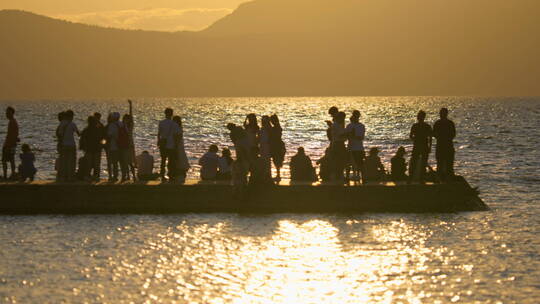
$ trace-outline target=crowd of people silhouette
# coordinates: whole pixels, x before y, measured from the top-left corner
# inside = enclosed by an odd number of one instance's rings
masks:
[[[379,155],[379,147],[371,147],[366,155],[364,143],[367,127],[360,121],[361,113],[354,109],[346,125],[346,113],[332,106],[328,112],[331,119],[326,121],[329,144],[324,154],[316,163],[320,167],[318,172],[302,146],[290,160],[290,178],[292,183],[321,181],[342,184],[361,184],[386,181],[403,182],[424,182],[428,180],[439,182],[453,181],[455,152],[453,142],[456,135],[455,125],[448,117],[449,111],[445,107],[440,110],[440,118],[432,127],[425,122],[426,112],[418,111],[417,121],[411,128],[409,137],[413,144],[411,156],[408,166],[405,159],[406,149],[400,146],[392,158],[389,175]],[[110,113],[105,124],[101,123],[101,113],[95,113],[87,118],[87,125],[81,133],[74,121],[74,111],[68,110],[58,114],[59,123],[55,134],[57,141],[56,182],[70,182],[79,181],[96,182],[100,180],[102,154],[106,153],[108,181],[115,182],[160,180],[166,182],[184,183],[191,167],[186,153],[182,120],[180,116],[175,116],[171,107],[164,110],[164,118],[158,124],[157,143],[161,159],[159,173],[154,173],[154,158],[147,150],[135,156],[133,102],[128,99],[129,113],[122,116],[119,112]],[[242,126],[231,123],[226,125],[235,153],[235,159],[228,148],[223,148],[219,156],[219,146],[212,144],[199,160],[201,181],[228,181],[235,185],[268,185],[280,182],[286,151],[285,144],[282,138],[283,130],[277,115],[262,115],[260,127],[255,113],[247,114]],[[33,181],[36,173],[35,157],[28,144],[22,144],[18,172],[15,165],[15,154],[19,139],[19,128],[13,107],[7,107],[6,114],[8,121],[6,137],[2,149],[3,176],[5,180]],[[437,174],[427,165],[432,146],[433,136],[436,140],[435,154],[437,163]],[[84,154],[77,160],[77,135],[79,139],[78,147]],[[276,170],[276,175],[272,177],[272,163]],[[12,170],[8,178],[8,164]],[[430,173],[425,172],[429,167]]]

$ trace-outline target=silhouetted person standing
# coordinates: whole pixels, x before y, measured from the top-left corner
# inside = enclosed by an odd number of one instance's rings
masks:
[[[331,127],[331,138],[330,153],[334,180],[338,182],[344,182],[344,170],[349,159],[349,154],[345,146],[345,141],[347,138],[347,134],[345,130],[345,120],[346,114],[343,112],[338,112],[335,117]]]
[[[419,180],[423,182],[428,159],[432,144],[432,138],[433,132],[431,126],[425,122],[426,114],[424,111],[419,111],[417,118],[417,122],[411,127],[410,138],[413,142],[413,149],[409,169],[409,180],[414,179],[418,175]]]
[[[160,121],[158,131],[158,146],[160,151],[161,159],[160,173],[162,181],[165,181],[165,169],[167,166],[167,174],[170,180],[174,180],[176,169],[176,139],[180,132],[179,125],[172,120],[173,114],[173,109],[167,108],[164,112],[165,116],[164,120]]]
[[[59,167],[57,179],[59,181],[66,181],[71,182],[75,181],[75,175],[77,159],[77,152],[76,147],[75,134],[80,135],[79,131],[75,123],[73,122],[74,114],[72,110],[67,110],[64,115],[61,123],[57,130],[57,135],[59,139],[60,147]]]
[[[259,131],[259,135],[258,135],[260,146],[260,152],[261,158],[268,162],[267,167],[271,176],[271,137],[272,127],[270,117],[264,114],[261,119],[261,127]]]
[[[433,129],[433,135],[437,140],[436,149],[437,171],[441,180],[446,181],[450,179],[454,176],[454,166],[455,150],[453,145],[453,141],[456,135],[455,123],[448,119],[448,108],[442,108],[439,113],[441,118],[435,122]]]
[[[120,120],[120,113],[116,112],[111,114],[111,121],[107,127],[108,149],[111,171],[112,169],[112,177],[110,181],[114,182],[118,181],[118,172],[119,166],[122,176],[122,181],[125,181],[128,173],[127,164],[125,156],[128,145],[128,139],[127,130],[124,125]]]
[[[186,153],[184,139],[184,131],[181,116],[173,116],[173,121],[179,126],[179,131],[177,135],[176,144],[176,172],[175,177],[177,178],[177,182],[184,183],[187,176],[187,172],[189,171],[190,167],[189,161]]]
[[[283,132],[278,116],[275,114],[270,117],[272,127],[270,137],[270,145],[271,155],[274,165],[276,168],[277,174],[275,179],[278,183],[281,179],[281,169],[283,166],[284,158],[286,153],[286,149],[285,144],[282,139],[282,134]]]
[[[249,141],[247,137],[247,133],[244,128],[240,127],[233,123],[227,124],[227,128],[230,132],[230,138],[234,145],[236,153],[236,158],[237,160],[241,159],[245,162],[249,162]]]
[[[260,157],[259,148],[257,147],[253,147],[251,153],[253,157],[250,166],[250,170],[249,185],[258,185],[256,186],[265,185],[269,185],[273,184],[272,179],[270,172],[268,168],[269,164],[266,160]]]
[[[4,180],[8,178],[7,172],[8,168],[8,163],[10,163],[11,171],[11,177],[15,177],[15,156],[17,143],[19,142],[19,127],[17,122],[14,116],[16,111],[11,107],[7,107],[6,112],[6,117],[9,121],[5,140],[3,144],[2,153],[2,163]]]
[[[136,172],[135,174],[136,163],[135,158],[136,156],[134,138],[134,126],[133,106],[133,102],[128,99],[129,109],[129,114],[124,114],[122,121],[124,125],[127,130],[128,134],[129,147],[124,151],[127,164],[128,168],[128,174],[127,178],[129,179],[129,174],[131,171],[131,175],[134,181],[136,180]]]
[[[346,131],[348,139],[348,150],[351,156],[353,163],[352,165],[353,169],[353,180],[360,181],[360,174],[363,170],[364,165],[363,164],[365,157],[364,147],[363,143],[365,136],[365,126],[359,120],[360,116],[360,112],[358,110],[354,110],[349,123],[346,128],[345,132]],[[347,166],[346,175],[349,179],[350,168],[351,167]]]
[[[331,142],[332,140],[332,124],[334,123],[339,112],[339,110],[336,106],[332,106],[328,111],[328,113],[332,118],[332,120],[331,121],[327,120],[326,123],[328,127],[326,131],[328,140]]]
[[[105,127],[101,121],[101,119],[102,115],[97,112],[93,114],[93,115],[95,119],[96,125],[100,139],[100,147],[95,159],[96,163],[95,162],[96,170],[94,173],[94,177],[98,182],[100,178],[101,169],[101,165],[102,151],[106,149],[105,145],[106,135],[106,131]]]
[[[99,177],[101,152],[101,143],[102,137],[101,130],[98,128],[96,116],[89,116],[87,120],[88,126],[82,131],[79,143],[79,148],[84,151],[84,156],[87,163],[86,168],[88,169],[87,172],[83,172],[84,178],[88,178],[92,177],[93,181],[99,181]]]
[[[260,152],[260,146],[259,148],[260,141],[259,132],[260,134],[260,127],[259,127],[256,115],[253,112],[247,115],[243,125],[246,132],[248,145],[248,150],[249,156],[250,161],[252,161],[257,157],[253,153],[254,149],[253,148],[257,147]]]

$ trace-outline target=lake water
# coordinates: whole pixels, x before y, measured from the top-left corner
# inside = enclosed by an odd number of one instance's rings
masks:
[[[136,141],[138,151],[149,150],[157,156],[155,144],[156,125],[165,107],[171,107],[184,118],[186,146],[193,169],[189,176],[197,177],[196,160],[210,144],[230,145],[225,127],[226,122],[242,123],[246,113],[277,114],[281,117],[289,157],[299,145],[304,147],[313,160],[318,159],[326,148],[325,122],[327,109],[334,104],[350,113],[359,108],[367,128],[367,147],[378,146],[386,163],[400,144],[411,150],[407,134],[419,108],[428,111],[428,122],[434,122],[440,107],[448,106],[458,129],[456,171],[480,188],[481,196],[492,209],[488,212],[414,215],[394,214],[325,215],[321,214],[252,216],[228,214],[198,214],[155,216],[0,216],[0,303],[132,303],[494,303],[538,303],[540,295],[540,98],[389,97],[384,98],[336,97],[332,98],[224,98],[202,99],[151,99],[135,101]],[[77,123],[82,130],[85,117],[93,112],[128,111],[124,100],[65,100],[53,101],[0,102],[2,109],[9,104],[16,107],[23,142],[31,144],[36,151],[39,179],[51,179],[54,175],[56,112],[70,108],[75,111]],[[0,121],[0,138],[4,137],[6,119]]]

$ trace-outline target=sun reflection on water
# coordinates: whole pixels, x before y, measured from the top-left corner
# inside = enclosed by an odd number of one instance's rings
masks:
[[[447,255],[431,251],[425,244],[429,234],[402,221],[394,221],[388,224],[374,225],[363,231],[366,235],[349,235],[344,237],[363,239],[357,243],[348,239],[345,246],[339,228],[329,221],[316,219],[303,220],[282,219],[266,223],[274,226],[264,233],[236,231],[226,222],[193,225],[185,223],[169,228],[144,246],[134,263],[122,260],[113,262],[115,277],[121,281],[122,277],[136,275],[140,277],[139,295],[149,302],[208,303],[396,303],[421,303],[423,298],[429,298],[431,294],[415,288],[414,284],[422,285],[431,279],[435,285],[444,280],[444,273],[437,269],[434,275],[425,263],[436,255]],[[349,220],[345,225],[352,228],[361,224]]]

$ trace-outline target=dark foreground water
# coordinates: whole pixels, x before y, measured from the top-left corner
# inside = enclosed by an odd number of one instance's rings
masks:
[[[368,145],[381,147],[383,157],[387,162],[399,145],[410,146],[406,136],[418,109],[425,109],[431,122],[435,120],[438,108],[447,105],[458,128],[456,170],[481,190],[483,199],[492,207],[492,211],[476,213],[410,215],[397,214],[333,215],[310,214],[300,215],[241,216],[232,214],[155,216],[0,216],[0,303],[55,303],[64,302],[143,303],[514,303],[537,303],[540,296],[540,131],[540,99],[427,98],[275,98],[147,100],[136,101],[137,147],[155,152],[155,127],[164,107],[171,106],[184,117],[187,150],[193,165],[210,143],[229,144],[224,125],[228,122],[242,123],[244,113],[280,114],[285,131],[284,137],[290,152],[302,144],[314,160],[318,158],[326,146],[324,128],[325,111],[332,104],[349,111],[361,109],[368,132]],[[16,107],[23,142],[29,143],[37,150],[39,178],[46,179],[53,177],[55,113],[71,107],[81,119],[94,111],[125,110],[125,102],[118,100],[102,101],[39,101],[10,103]],[[0,120],[0,133],[5,131],[5,120]],[[196,166],[190,176],[197,177]],[[2,109],[8,103],[0,102]]]

